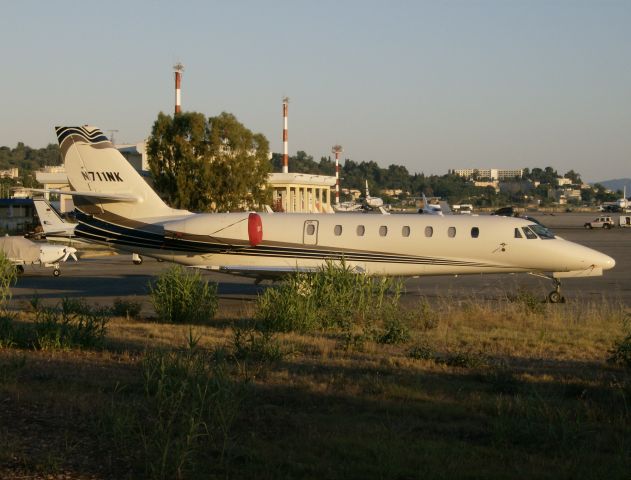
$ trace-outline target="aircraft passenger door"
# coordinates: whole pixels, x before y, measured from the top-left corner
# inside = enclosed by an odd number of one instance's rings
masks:
[[[317,245],[318,237],[318,226],[319,222],[316,220],[307,220],[304,222],[303,233],[303,244],[308,245]]]

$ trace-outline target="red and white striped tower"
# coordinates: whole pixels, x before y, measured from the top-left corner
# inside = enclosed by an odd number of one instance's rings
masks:
[[[282,173],[288,173],[288,108],[289,98],[284,96],[283,101],[283,118],[284,122],[283,133],[283,166]]]
[[[335,154],[336,168],[336,180],[335,193],[336,199],[335,203],[339,206],[340,202],[340,194],[339,171],[339,155],[343,150],[342,145],[334,145],[331,152]]]
[[[182,63],[178,62],[174,67],[175,77],[175,114],[179,114],[181,111],[181,77],[183,70],[184,72],[184,67]]]

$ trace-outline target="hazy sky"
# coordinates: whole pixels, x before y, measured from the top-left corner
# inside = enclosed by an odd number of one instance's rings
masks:
[[[182,107],[212,116],[227,110],[252,130],[266,135],[274,152],[282,152],[282,96],[289,95],[289,154],[302,149],[317,159],[328,154],[335,143],[343,144],[345,157],[358,161],[374,160],[384,167],[392,163],[405,165],[412,172],[444,174],[448,168],[552,166],[562,173],[573,168],[589,181],[631,176],[631,1],[622,1],[341,1],[104,1],[0,1],[0,51],[3,64],[0,77],[0,145],[15,146],[18,140],[36,148],[55,141],[53,125],[86,124],[117,130],[116,142],[138,142],[148,135],[159,110],[172,113],[174,101],[172,65],[179,60],[186,65],[182,85]]]

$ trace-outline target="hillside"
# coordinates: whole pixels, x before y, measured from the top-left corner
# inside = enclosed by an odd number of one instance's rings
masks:
[[[598,182],[596,182],[614,191],[621,190],[626,186],[627,194],[631,194],[631,178],[623,178],[619,179],[614,179]]]

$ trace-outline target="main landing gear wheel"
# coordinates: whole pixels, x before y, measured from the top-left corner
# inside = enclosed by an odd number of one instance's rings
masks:
[[[24,272],[24,267],[21,265],[16,265],[16,271],[17,275],[22,275]]]
[[[59,277],[61,273],[59,269],[55,268],[53,271],[53,276],[55,277]]]
[[[560,291],[560,287],[561,285],[560,280],[559,280],[555,278],[553,280],[555,284],[555,290],[549,293],[547,298],[548,302],[553,304],[558,303],[565,303],[565,297],[563,297]]]

